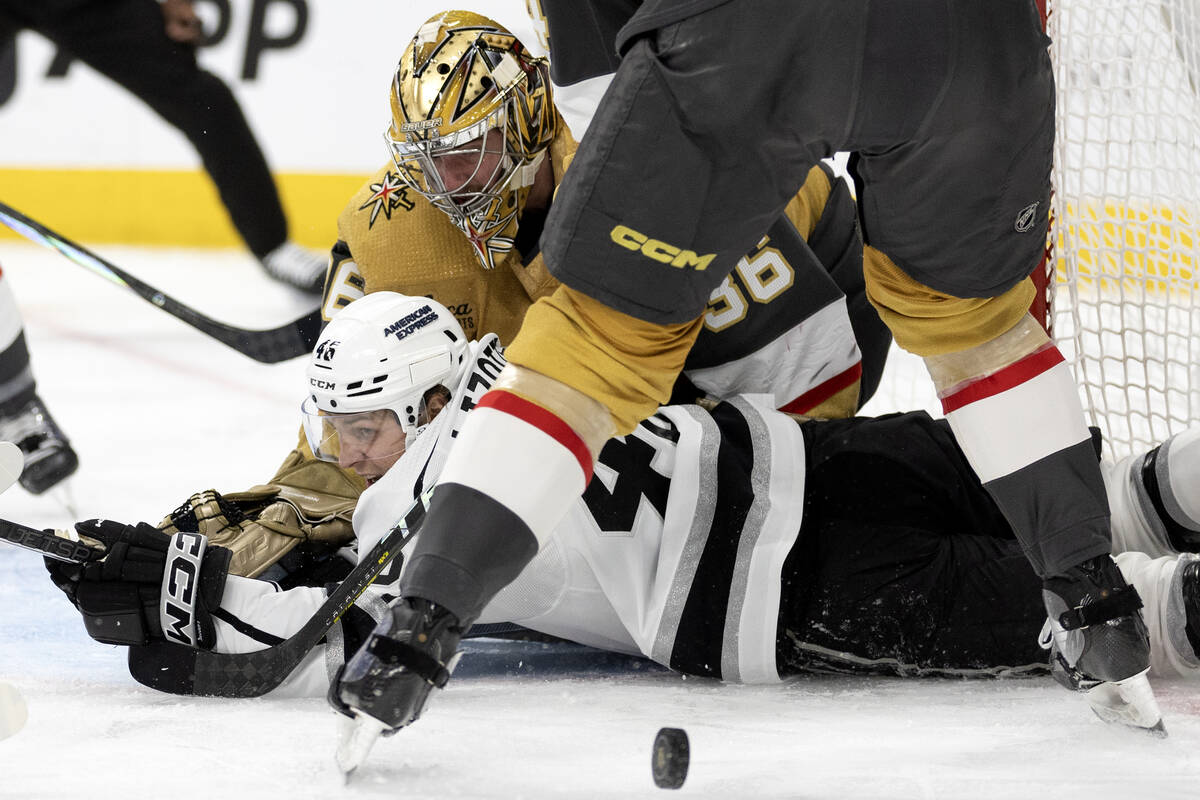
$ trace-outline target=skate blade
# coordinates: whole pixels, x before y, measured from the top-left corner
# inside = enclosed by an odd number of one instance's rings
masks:
[[[339,720],[338,745],[335,754],[335,762],[343,775],[344,782],[348,783],[353,773],[366,759],[375,742],[387,727],[384,723],[367,714],[357,713],[353,718],[341,716]]]
[[[1159,707],[1147,677],[1148,669],[1120,681],[1102,683],[1090,690],[1085,695],[1094,713],[1104,722],[1123,726],[1146,732],[1158,738],[1165,738],[1167,734]]]

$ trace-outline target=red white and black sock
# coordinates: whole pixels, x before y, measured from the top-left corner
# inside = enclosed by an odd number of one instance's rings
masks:
[[[424,598],[450,609],[463,623],[475,619],[489,600],[521,572],[592,478],[593,458],[581,437],[557,415],[509,391],[488,391],[467,417],[441,476],[402,587],[403,595]]]
[[[943,410],[966,457],[1012,526],[1036,572],[1043,577],[1059,574],[1089,558],[1110,552],[1109,514],[1103,481],[1072,375],[1057,347],[1050,343],[995,373],[961,384],[942,396]]]

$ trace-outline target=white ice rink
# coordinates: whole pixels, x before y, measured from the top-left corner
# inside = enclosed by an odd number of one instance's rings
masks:
[[[682,726],[691,734],[692,766],[681,796],[721,798],[1047,798],[1192,798],[1200,796],[1200,684],[1156,683],[1170,735],[1165,741],[1107,728],[1082,703],[1044,678],[993,681],[870,679],[812,676],[781,687],[740,687],[680,677],[613,658],[587,669],[587,653],[563,647],[475,643],[455,678],[415,726],[379,743],[350,786],[344,787],[332,760],[336,718],[323,701],[182,699],[142,688],[125,673],[123,650],[91,642],[73,608],[48,581],[38,556],[0,543],[0,679],[19,686],[30,707],[27,726],[0,744],[0,798],[256,798],[645,798],[659,794],[650,779],[650,744],[659,726]],[[18,296],[41,395],[72,439],[82,459],[73,487],[78,515],[155,522],[196,489],[240,490],[269,477],[295,440],[303,361],[267,367],[250,361],[50,251],[6,241],[0,244],[0,263]],[[264,279],[247,255],[102,246],[101,255],[210,315],[246,327],[272,327],[306,312],[316,301]],[[13,488],[0,498],[0,517],[39,527],[66,526],[72,519],[58,502]]]

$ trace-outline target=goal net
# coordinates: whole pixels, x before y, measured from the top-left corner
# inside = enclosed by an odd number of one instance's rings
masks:
[[[1052,240],[1057,277],[1051,331],[1076,373],[1087,409],[1106,434],[1110,456],[1145,449],[1200,418],[1200,377],[1197,373],[1200,309],[1197,305],[1197,213],[1200,207],[1200,73],[1197,69],[1198,0],[1050,0],[1048,20],[1057,85],[1057,111]]]

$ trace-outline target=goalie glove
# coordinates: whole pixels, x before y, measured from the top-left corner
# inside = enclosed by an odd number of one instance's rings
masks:
[[[212,612],[220,606],[231,555],[227,548],[210,545],[204,535],[182,532],[169,536],[144,522],[134,526],[108,520],[95,519],[75,524],[75,529],[85,543],[102,545],[107,554],[100,560],[76,563],[45,559],[52,580],[81,613],[88,634],[99,642],[120,645],[143,645],[155,641],[167,641],[210,650],[216,641]]]
[[[361,481],[330,463],[311,459],[298,450],[292,452],[271,481],[242,492],[222,494],[210,489],[195,493],[158,524],[165,533],[194,532],[206,536],[209,542],[232,550],[230,573],[246,577],[263,577],[279,581],[283,577],[278,569],[263,575],[300,544],[307,542],[327,551],[334,551],[354,539],[351,518],[362,487]],[[314,579],[319,584],[339,578],[335,576]]]

